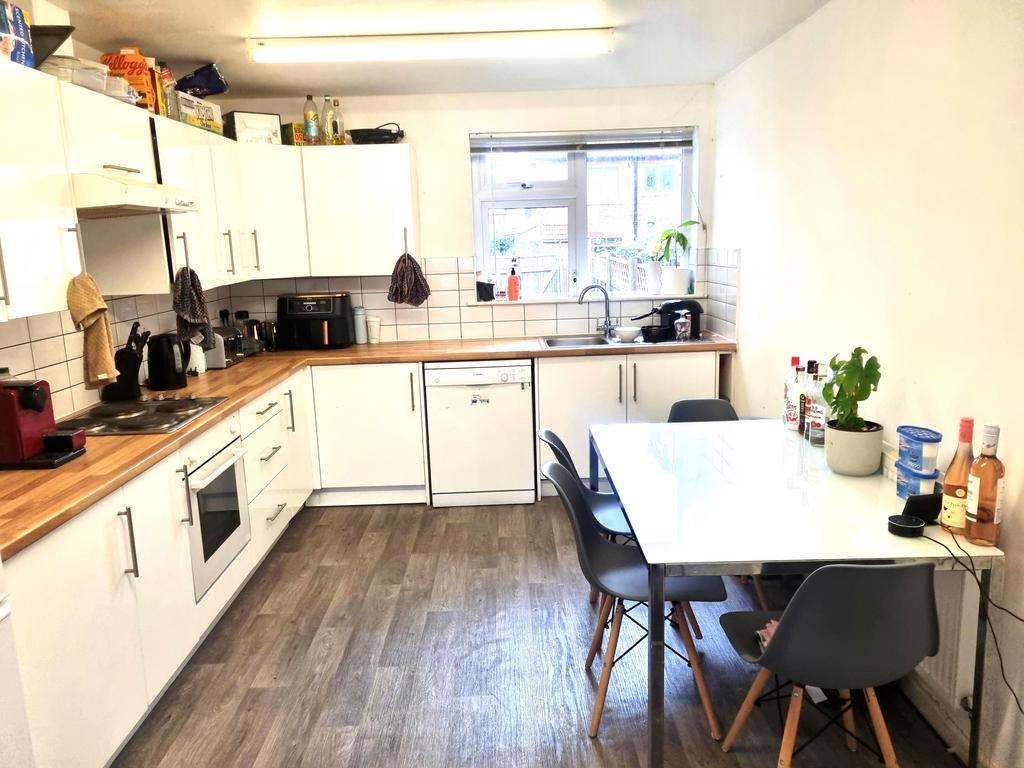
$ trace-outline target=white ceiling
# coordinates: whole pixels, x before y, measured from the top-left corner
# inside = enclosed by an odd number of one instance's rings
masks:
[[[230,85],[232,96],[295,96],[308,92],[352,95],[558,89],[710,83],[823,6],[827,0],[490,0],[156,0],[137,0],[127,3],[110,0],[64,0],[76,29],[75,38],[103,52],[137,44],[144,53],[168,61],[178,77],[200,64],[215,60]],[[567,28],[607,26],[615,27],[615,53],[581,60],[277,65],[248,63],[244,42],[247,37],[380,34]]]

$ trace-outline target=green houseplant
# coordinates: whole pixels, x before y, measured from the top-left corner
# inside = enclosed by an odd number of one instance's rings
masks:
[[[675,227],[663,231],[659,239],[657,259],[662,263],[662,293],[677,295],[690,293],[690,268],[688,264],[677,263],[671,266],[673,246],[675,246],[677,255],[685,254],[689,244],[689,240],[684,230],[699,223],[692,220],[687,220]]]
[[[878,387],[881,375],[880,364],[876,356],[865,357],[868,350],[858,346],[852,352],[848,360],[835,355],[828,364],[832,375],[823,386],[822,395],[833,417],[826,422],[825,454],[828,467],[838,474],[861,476],[873,474],[879,469],[882,451],[882,425],[860,417],[859,408]]]

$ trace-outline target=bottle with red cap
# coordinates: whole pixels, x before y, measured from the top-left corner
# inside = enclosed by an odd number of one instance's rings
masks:
[[[944,475],[940,525],[952,533],[964,534],[966,530],[966,513],[969,473],[974,459],[973,450],[973,439],[974,419],[965,417],[960,420],[958,447]]]
[[[787,429],[798,431],[800,427],[800,363],[799,356],[792,356],[791,361],[791,367],[784,382],[784,406],[783,419]]]

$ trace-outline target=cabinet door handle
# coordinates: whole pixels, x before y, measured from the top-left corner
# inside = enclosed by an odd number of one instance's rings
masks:
[[[272,522],[276,520],[284,509],[288,506],[286,502],[281,502],[283,503],[278,504],[276,508],[274,513],[267,517],[267,522]]]
[[[186,268],[190,268],[190,257],[188,244],[187,239],[187,233],[184,232],[176,236],[176,239],[182,240]]]
[[[267,407],[264,410],[255,412],[259,416],[264,415],[270,411],[279,404],[277,401],[274,401],[269,403]]]
[[[296,427],[294,405],[294,398],[292,389],[283,393],[289,398],[290,425],[287,429],[294,432],[296,431]]]
[[[0,289],[2,289],[2,294],[0,294],[0,302],[10,305],[11,301],[10,293],[6,273],[2,244],[2,240],[0,240]]]
[[[278,445],[279,446],[273,446],[269,453],[267,455],[260,458],[260,462],[268,462],[281,450],[282,446]]]
[[[132,564],[131,568],[125,569],[124,573],[134,575],[137,579],[139,576],[139,570],[133,524],[132,513],[131,507],[129,505],[124,511],[118,512],[118,516],[126,516],[128,529],[130,549]]]
[[[623,368],[622,364],[618,364],[618,402],[621,404],[623,401]]]
[[[135,168],[114,164],[102,164],[103,169],[120,171],[131,174],[140,174],[142,170]]]
[[[233,250],[233,239],[231,231],[229,229],[222,234],[228,238],[230,267],[227,271],[231,274],[236,274],[234,253]]]
[[[187,523],[191,526],[194,525],[194,515],[191,496],[191,491],[188,485],[188,475],[189,469],[187,463],[180,468],[175,470],[176,473],[182,474],[182,480],[185,484],[187,511],[187,517],[183,518],[180,522]]]
[[[410,372],[409,376],[410,386],[410,395],[411,411],[415,413],[415,394],[414,377],[414,373]]]
[[[637,402],[637,365],[635,362],[633,365],[633,402]]]
[[[261,266],[260,255],[257,230],[255,228],[251,233],[253,239],[254,247],[255,263],[255,267],[256,271],[261,271]]]

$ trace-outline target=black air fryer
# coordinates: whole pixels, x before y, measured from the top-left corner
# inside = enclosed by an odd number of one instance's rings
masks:
[[[347,292],[283,295],[278,297],[278,321],[276,329],[276,345],[278,350],[295,350],[348,347],[354,343],[354,333],[351,298]]]

